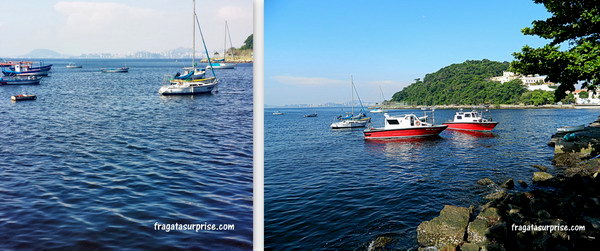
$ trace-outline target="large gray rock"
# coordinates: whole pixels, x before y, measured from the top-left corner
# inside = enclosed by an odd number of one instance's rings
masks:
[[[508,193],[504,190],[500,190],[502,191],[499,191],[489,194],[484,197],[484,199],[491,200],[497,200],[502,198],[506,196],[507,194]]]
[[[385,250],[387,249],[387,245],[395,241],[393,238],[384,236],[380,236],[378,237],[370,243],[367,250],[369,251],[380,250]]]
[[[479,246],[475,244],[471,243],[464,243],[460,246],[460,250],[463,251],[477,251],[479,250]]]
[[[488,185],[495,184],[491,179],[487,178],[483,178],[479,180],[478,179],[477,184],[482,185]]]
[[[487,237],[489,233],[489,228],[499,223],[501,218],[496,208],[490,207],[481,212],[474,221],[469,223],[467,230],[467,240],[471,243],[484,247],[490,243]]]
[[[543,172],[545,172],[549,169],[547,167],[540,165],[534,165],[532,166],[538,169]]]
[[[534,172],[532,180],[534,182],[541,182],[549,180],[553,178],[554,177],[550,174],[545,172]]]
[[[418,243],[422,246],[434,246],[439,249],[449,245],[457,246],[464,241],[466,228],[467,228],[469,218],[471,211],[469,208],[446,205],[441,211],[439,216],[429,221],[422,222],[417,229],[417,237]]]

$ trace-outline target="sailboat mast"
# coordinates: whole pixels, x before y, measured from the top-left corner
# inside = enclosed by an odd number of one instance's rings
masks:
[[[351,101],[352,109],[351,107],[352,111],[351,109],[352,113],[352,116],[354,116],[354,90],[353,77],[351,74],[351,89],[352,97]]]
[[[193,0],[193,41],[192,39],[193,44],[192,49],[193,47],[192,62],[192,68],[196,67],[195,66],[195,27],[196,19],[195,4],[195,0]]]
[[[226,49],[227,45],[226,47],[227,39],[227,21],[225,21],[225,28],[224,37],[225,35],[224,43],[224,47],[223,62],[227,61],[226,60]]]

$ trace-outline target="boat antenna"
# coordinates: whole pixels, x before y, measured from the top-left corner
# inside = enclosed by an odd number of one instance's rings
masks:
[[[198,25],[198,27],[202,40],[206,55],[207,55],[208,62],[210,66],[211,70],[212,73],[215,78],[217,77],[214,71],[214,70],[210,56],[207,48],[206,45],[201,28],[200,24],[199,23],[197,15],[195,15],[196,22]]]

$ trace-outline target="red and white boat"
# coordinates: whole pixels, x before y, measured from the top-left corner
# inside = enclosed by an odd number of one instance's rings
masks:
[[[449,126],[448,129],[458,130],[479,131],[490,131],[495,128],[498,122],[494,122],[489,118],[484,118],[482,113],[478,112],[474,110],[470,112],[464,112],[461,110],[454,115],[453,121],[446,122],[442,124]]]
[[[445,125],[435,125],[427,122],[428,116],[418,117],[413,114],[408,114],[397,116],[391,116],[385,112],[384,116],[385,124],[383,128],[371,128],[364,130],[364,135],[365,139],[384,139],[407,138],[420,137],[435,136],[439,134],[449,126]]]

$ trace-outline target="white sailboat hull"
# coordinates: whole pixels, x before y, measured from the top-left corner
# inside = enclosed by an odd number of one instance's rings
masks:
[[[209,65],[205,68],[210,69],[234,69],[236,65],[237,64],[220,63],[213,63],[211,68],[211,65]]]
[[[170,84],[172,85],[167,85],[163,86],[159,89],[159,93],[163,95],[190,95],[207,93],[211,93],[217,87],[218,83],[217,81],[210,83],[201,82],[199,83],[192,83],[185,81],[180,81]]]
[[[356,128],[365,127],[366,125],[369,121],[367,120],[342,120],[344,121],[335,122],[330,125],[331,128],[334,129],[352,128]]]

